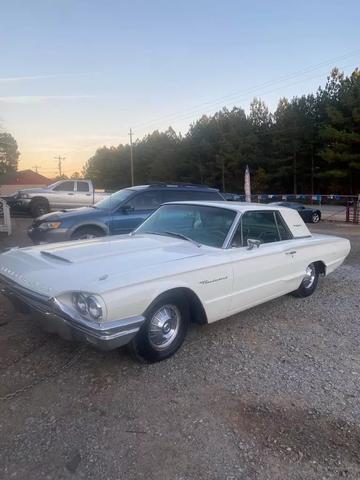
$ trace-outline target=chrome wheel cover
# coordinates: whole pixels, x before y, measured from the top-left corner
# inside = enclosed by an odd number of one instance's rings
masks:
[[[312,217],[313,224],[314,223],[318,223],[320,219],[319,216],[319,215],[320,214],[314,213]]]
[[[306,289],[308,289],[312,287],[315,281],[316,275],[316,270],[314,265],[312,264],[311,264],[307,267],[305,276],[303,280],[303,284]]]
[[[157,350],[162,350],[170,346],[176,338],[179,331],[181,319],[181,314],[178,308],[174,305],[168,304],[169,305],[164,305],[155,312],[151,318],[149,324],[148,335],[151,346]]]

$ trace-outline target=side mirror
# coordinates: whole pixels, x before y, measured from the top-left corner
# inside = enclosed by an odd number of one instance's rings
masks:
[[[261,241],[256,239],[247,239],[247,250],[251,250],[256,247],[259,248],[261,244]]]
[[[129,205],[130,204],[126,204],[124,205],[119,209],[125,214],[127,214],[135,210],[134,209],[134,208]]]

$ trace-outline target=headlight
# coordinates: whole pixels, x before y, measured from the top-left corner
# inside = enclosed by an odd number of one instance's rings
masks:
[[[84,293],[74,293],[72,299],[73,303],[77,310],[82,316],[87,317],[93,320],[99,321],[103,320],[104,312],[102,302],[96,296]]]
[[[80,293],[81,294],[74,294],[73,300],[74,304],[79,312],[85,316],[88,310],[87,300],[85,296],[84,295]]]
[[[90,296],[87,300],[87,305],[90,316],[96,320],[98,320],[102,319],[102,315],[103,315],[102,311],[102,307],[95,297],[94,296]]]
[[[20,192],[19,192],[17,196],[20,199],[26,199],[30,198],[28,194]]]
[[[39,225],[39,228],[44,230],[55,229],[59,228],[61,226],[61,222],[57,221],[53,222],[44,222]]]

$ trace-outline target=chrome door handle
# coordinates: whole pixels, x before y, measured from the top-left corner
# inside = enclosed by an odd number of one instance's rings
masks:
[[[297,253],[294,249],[293,251],[288,251],[284,253],[288,255],[293,255]]]

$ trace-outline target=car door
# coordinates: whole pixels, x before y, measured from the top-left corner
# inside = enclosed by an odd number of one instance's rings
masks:
[[[292,287],[289,282],[292,275],[293,266],[292,251],[292,236],[278,211],[259,211],[246,211],[241,217],[233,238],[230,251],[233,267],[233,292],[230,313],[234,313],[291,291]],[[259,247],[250,248],[248,245],[248,240],[260,241]]]
[[[55,186],[49,199],[52,208],[71,208],[77,206],[74,204],[75,182],[76,181],[72,181],[68,180],[70,181],[65,181]]]
[[[88,182],[84,181],[78,181],[80,180],[76,181],[76,204],[78,207],[83,206],[88,206],[93,204],[93,195],[91,191],[90,190],[90,186]]]
[[[158,190],[147,190],[138,193],[115,211],[113,212],[110,224],[110,230],[111,234],[122,234],[131,232],[135,229],[154,211],[162,204],[162,192]]]

